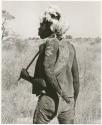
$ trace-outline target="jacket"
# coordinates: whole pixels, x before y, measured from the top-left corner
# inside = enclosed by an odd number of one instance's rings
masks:
[[[74,96],[73,79],[72,72],[73,64],[75,57],[75,50],[73,45],[68,42],[68,40],[64,39],[63,38],[60,42],[57,38],[48,38],[45,44],[43,44],[43,50],[40,54],[37,60],[35,70],[34,78],[42,78],[46,81],[47,87],[48,89],[46,90],[53,92],[51,93],[55,92],[58,93],[59,96],[63,96],[65,99],[66,101],[69,97],[73,97]]]

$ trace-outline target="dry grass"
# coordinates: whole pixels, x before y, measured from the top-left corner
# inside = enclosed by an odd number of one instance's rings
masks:
[[[26,66],[32,58],[37,51],[38,47],[38,46],[40,42],[34,40],[27,42],[28,41],[23,41],[19,39],[17,39],[13,41],[3,41],[2,52],[2,123],[24,123],[24,124],[28,123],[28,124],[32,123],[32,118],[37,100],[36,96],[31,94],[32,89],[30,84],[27,82],[23,80],[20,81],[18,86],[16,81],[19,75],[21,68]],[[86,123],[90,123],[88,124],[95,123],[100,123],[101,115],[101,50],[100,43],[101,45],[100,39],[78,38],[80,39],[74,39],[70,40],[75,46],[76,48],[79,67],[80,75],[80,91],[77,102],[76,109],[76,114],[75,123],[83,124]],[[34,68],[35,62],[30,69],[29,71],[31,75],[32,74],[34,73]],[[56,118],[50,123],[57,123],[57,119]]]

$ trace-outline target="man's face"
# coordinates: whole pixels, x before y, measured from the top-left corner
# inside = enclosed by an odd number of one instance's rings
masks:
[[[39,37],[43,39],[50,36],[52,34],[52,30],[51,32],[50,27],[51,23],[47,22],[42,22],[44,23],[40,23],[40,27],[38,31],[38,35],[41,36]]]

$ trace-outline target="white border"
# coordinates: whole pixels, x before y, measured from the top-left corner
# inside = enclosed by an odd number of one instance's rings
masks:
[[[34,2],[40,1],[44,1],[42,2],[47,1],[58,1],[56,2],[60,1],[65,2],[63,1],[74,2],[76,1],[81,2],[101,2],[101,15],[102,13],[102,0],[89,0],[91,1],[87,0],[30,0],[32,1],[36,1]],[[2,70],[2,50],[1,52],[2,47],[1,36],[1,29],[0,31],[0,91],[1,89],[1,76],[2,72],[1,74]],[[20,2],[24,1],[28,1],[31,2],[28,0],[1,0],[0,3],[0,7],[2,11],[2,4],[1,6],[2,2],[4,2],[9,1],[7,2],[11,1],[15,1],[13,2],[17,1],[21,1]],[[1,91],[0,93],[0,124],[1,122]],[[1,11],[0,12],[0,27],[2,23]],[[102,37],[102,23],[101,25],[101,39]],[[101,109],[102,107],[102,97],[101,95]],[[102,50],[101,52],[101,63],[102,61]],[[101,121],[102,119],[102,111],[101,113]],[[101,67],[101,73],[102,71],[102,65]],[[101,17],[101,22],[102,20],[102,15]],[[101,49],[102,47],[102,42],[101,44]],[[102,79],[102,74],[101,76],[101,81]],[[101,89],[102,90],[102,84],[101,86]],[[102,91],[101,93],[102,96]],[[80,123],[79,125],[81,125]]]
[[[1,52],[2,48],[1,50],[2,46],[1,41],[1,34],[2,34],[0,29],[0,90],[1,90],[1,85],[2,81],[1,83],[2,80],[1,76],[2,72],[1,74],[2,65],[1,67],[2,63],[1,65],[2,56]],[[1,5],[1,1],[0,4],[0,9],[1,7],[0,16],[0,28],[1,28],[2,23],[1,19],[2,21],[1,14],[2,10]],[[0,124],[1,122],[1,91],[0,92]]]

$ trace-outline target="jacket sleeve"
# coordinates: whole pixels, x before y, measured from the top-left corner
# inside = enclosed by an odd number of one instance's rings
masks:
[[[58,82],[55,75],[54,70],[55,65],[57,56],[57,52],[59,47],[58,40],[53,39],[51,40],[47,40],[46,44],[45,51],[44,64],[43,62],[44,67],[45,77],[47,82],[57,93],[61,95],[62,92]]]

